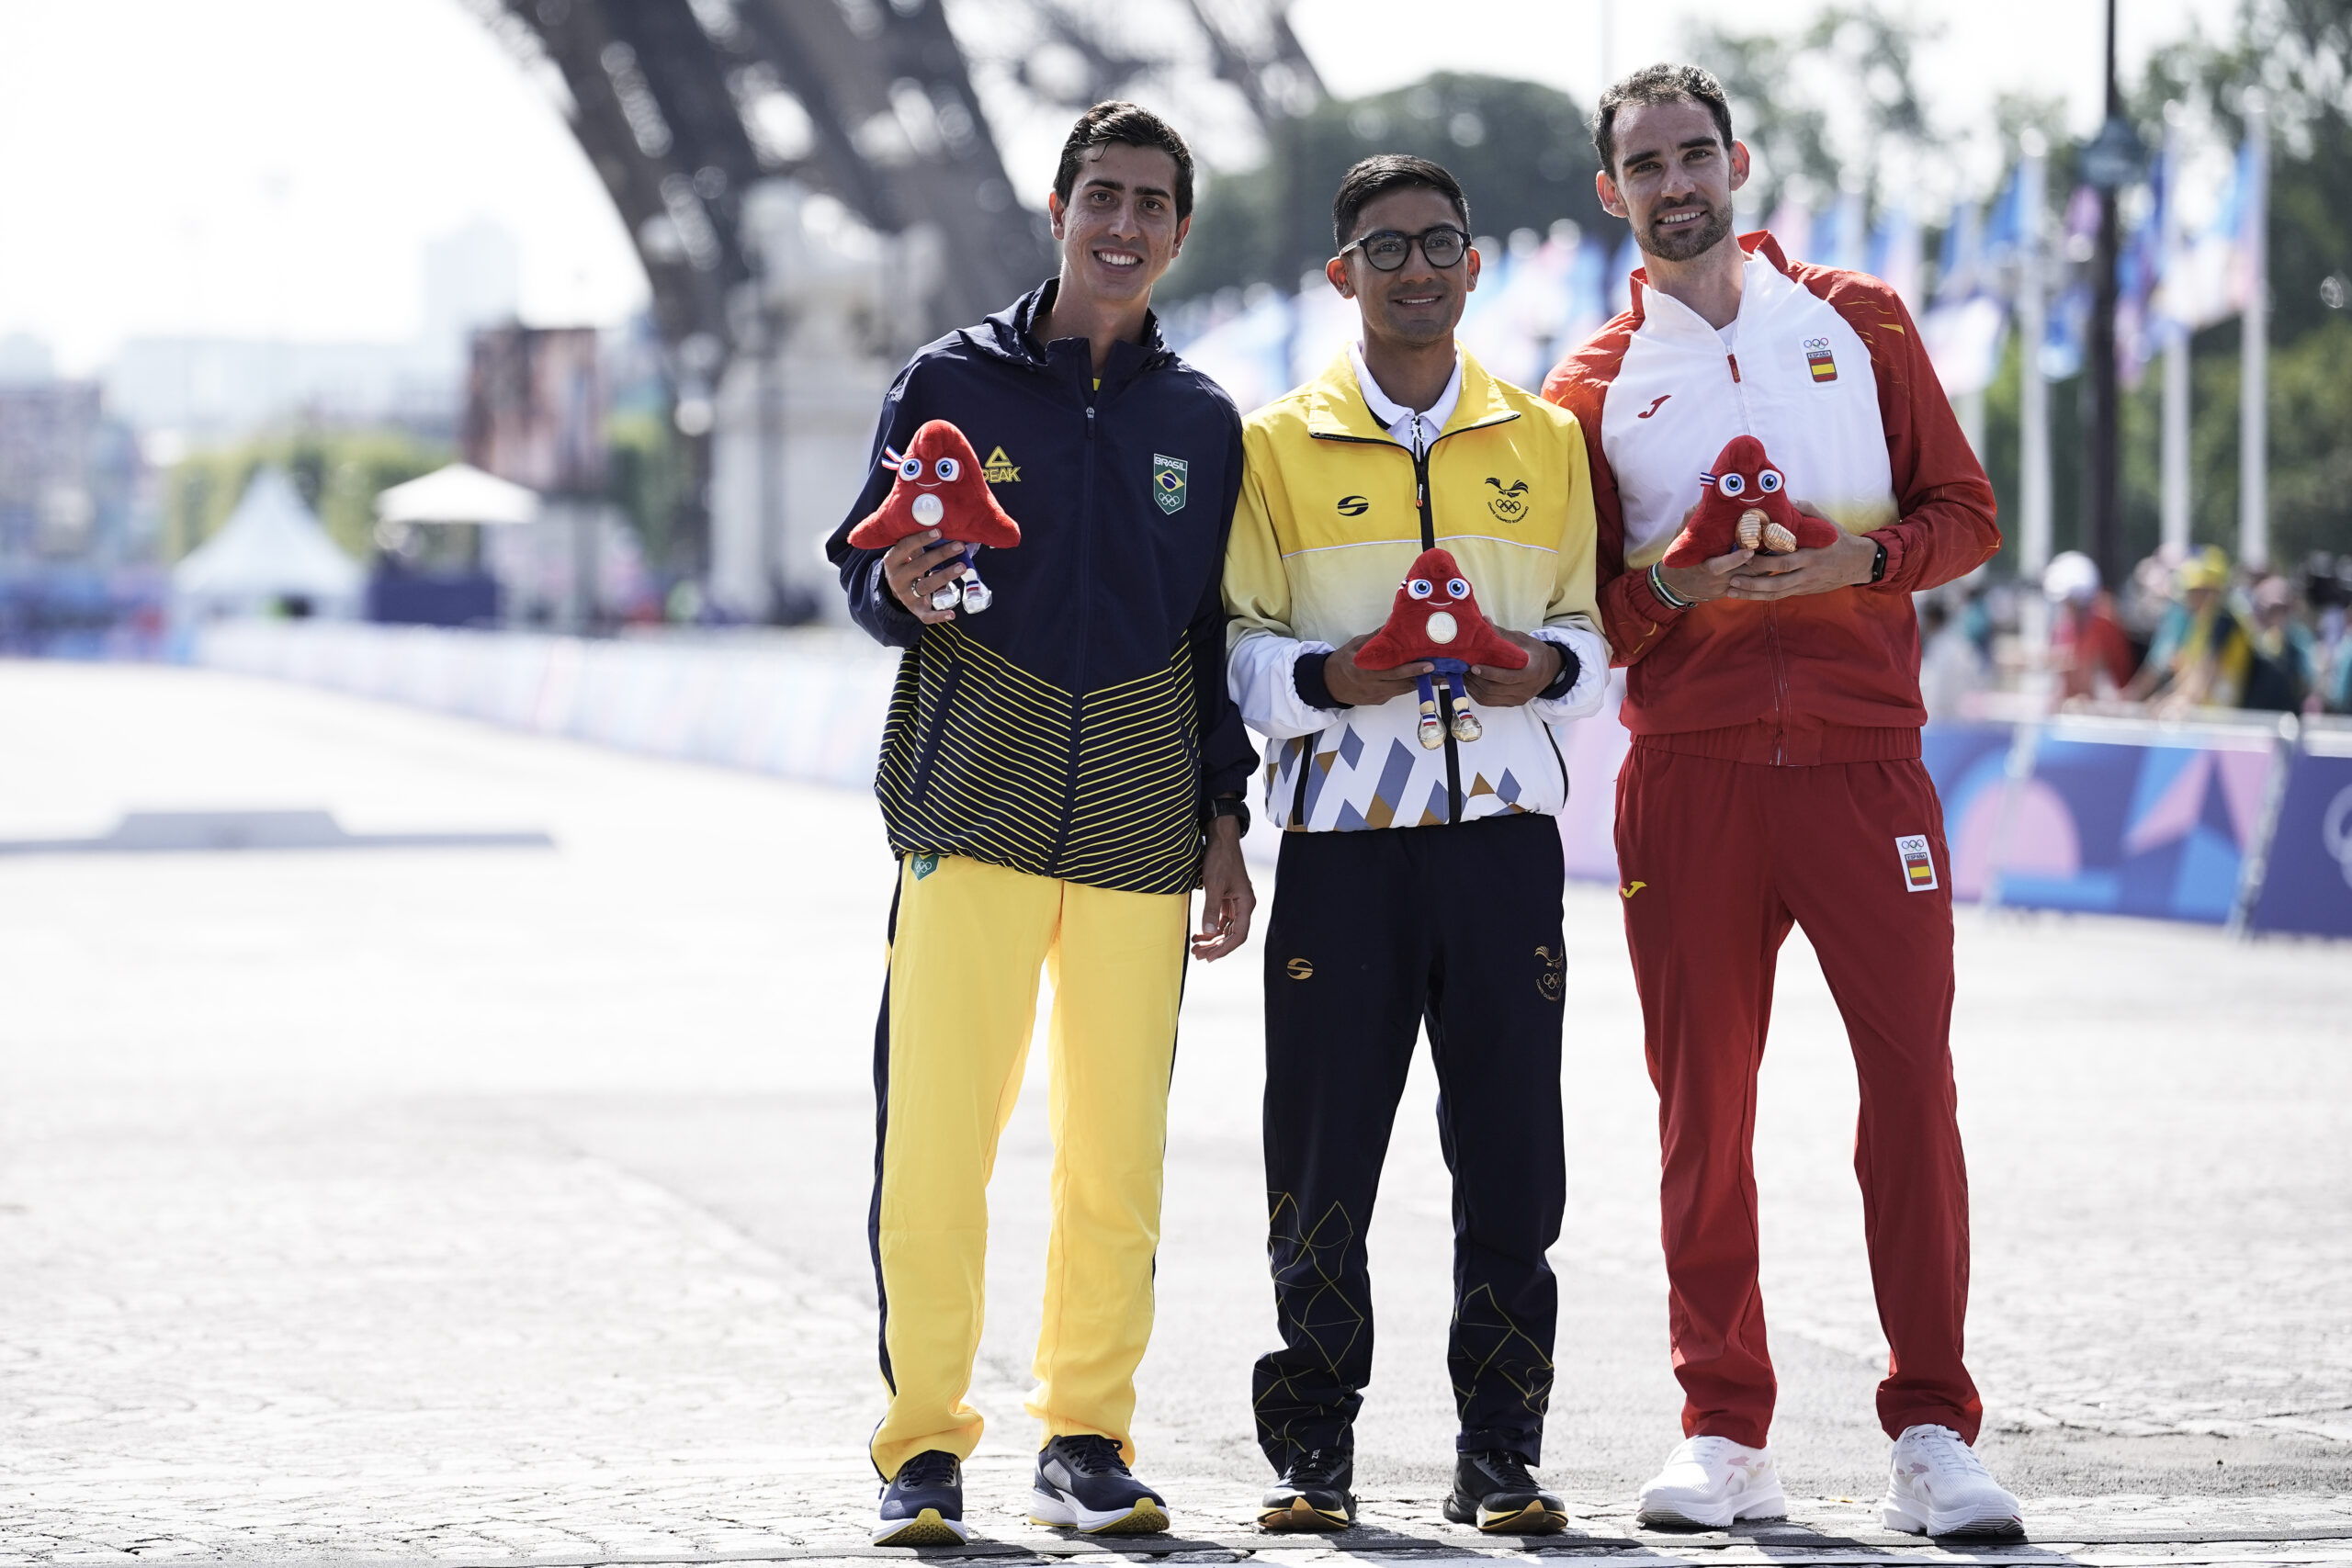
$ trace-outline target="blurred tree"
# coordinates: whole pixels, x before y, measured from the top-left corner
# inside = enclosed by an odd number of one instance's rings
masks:
[[[1566,95],[1539,85],[1476,74],[1437,73],[1412,86],[1357,99],[1324,101],[1306,115],[1271,127],[1269,158],[1258,168],[1207,179],[1184,254],[1160,291],[1172,299],[1262,282],[1288,289],[1331,255],[1330,201],[1344,171],[1362,157],[1387,152],[1414,153],[1442,164],[1461,181],[1470,203],[1474,231],[1500,237],[1522,227],[1541,231],[1565,218],[1597,231],[1611,248],[1623,241],[1623,225],[1601,212],[1592,186],[1596,163],[1584,115]]]
[[[233,510],[255,469],[268,464],[286,468],[301,496],[338,544],[357,559],[369,554],[375,497],[384,489],[443,466],[455,456],[447,446],[396,429],[307,430],[261,436],[233,446],[192,453],[167,473],[162,484],[163,540],[166,556],[176,559],[209,538]]]
[[[2268,283],[2271,301],[2268,406],[2272,559],[2289,566],[2312,550],[2352,550],[2352,0],[2277,0],[2241,12],[2234,38],[2220,43],[2196,34],[2154,52],[2126,105],[2151,146],[2162,141],[2166,104],[2188,105],[2199,136],[2233,149],[2244,135],[2246,90],[2260,87],[2269,111],[2272,138]],[[2238,540],[2240,322],[2233,318],[2198,333],[2191,341],[2191,538],[2234,552]],[[2161,378],[2154,367],[2121,406],[2125,554],[2136,559],[2154,551],[2160,537]],[[2052,388],[2053,548],[2075,544],[2074,496],[2079,495],[2079,377]],[[1986,463],[2006,514],[2013,515],[2018,468],[2018,355],[2015,344],[1988,399]],[[2001,106],[2005,163],[2015,162],[2015,127],[2036,122],[2050,138],[2050,222],[2073,194],[2079,147],[2049,118],[2005,97]]]
[[[1792,195],[1820,210],[1848,181],[1857,182],[1876,201],[1905,193],[1920,164],[1946,152],[1917,84],[1915,55],[1939,36],[1940,28],[1867,5],[1826,6],[1804,29],[1790,35],[1743,33],[1717,26],[1702,27],[1692,35],[1690,56],[1717,75],[1732,106],[1735,131],[1760,164],[1750,196],[1763,211]],[[1857,110],[1833,119],[1832,104]]]
[[[641,537],[649,561],[669,561],[676,537],[675,523],[688,478],[673,422],[663,409],[616,412],[607,422],[609,496]]]

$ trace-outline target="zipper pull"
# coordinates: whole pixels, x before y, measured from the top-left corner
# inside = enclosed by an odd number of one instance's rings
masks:
[[[1091,401],[1085,408],[1086,430],[1086,438],[1091,442],[1094,437],[1096,423],[1096,409]]]
[[[1736,355],[1728,353],[1726,356],[1729,366],[1733,381],[1736,384],[1742,380]]]

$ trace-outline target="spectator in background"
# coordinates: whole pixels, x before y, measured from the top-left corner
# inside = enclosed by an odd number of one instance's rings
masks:
[[[2051,657],[2059,678],[2056,697],[2060,703],[2114,699],[2132,679],[2136,660],[2094,560],[2079,551],[2067,551],[2054,558],[2044,572],[2042,590],[2052,604]]]
[[[2314,615],[2314,689],[2324,711],[2339,714],[2352,709],[2352,638],[2347,638],[2347,606],[2352,606],[2352,555],[2339,557],[2314,551],[2303,569],[2303,599]]]
[[[2179,613],[2174,577],[2183,558],[2167,547],[2143,559],[2120,586],[2117,608],[2119,619],[2131,646],[2134,671],[2143,664],[2167,620]]]
[[[2277,712],[2297,712],[2318,706],[2313,698],[2319,684],[2318,649],[2311,629],[2295,616],[2295,592],[2283,578],[2270,574],[2256,583],[2251,595],[2253,614],[2249,632],[2253,654],[2242,703],[2245,708]]]
[[[2159,710],[2170,712],[2199,706],[2235,707],[2240,705],[2253,660],[2253,643],[2246,625],[2226,601],[2231,570],[2227,557],[2217,547],[2210,547],[2182,563],[2174,575],[2178,602],[2159,626],[2145,662],[2124,690],[2126,699],[2151,701]]]
[[[1922,699],[1930,721],[1947,721],[1965,717],[1966,698],[1985,686],[1986,663],[1963,625],[1954,622],[1948,602],[1935,596],[1922,596],[1919,601],[1922,646],[1920,678]]]

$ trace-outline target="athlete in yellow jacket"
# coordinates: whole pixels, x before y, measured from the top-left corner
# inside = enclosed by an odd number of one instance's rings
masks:
[[[1441,1141],[1454,1179],[1456,1308],[1447,1357],[1460,1419],[1450,1518],[1498,1532],[1556,1531],[1566,1512],[1532,1478],[1550,1389],[1556,1290],[1544,1255],[1559,1232],[1564,1182],[1559,1070],[1564,982],[1561,845],[1554,820],[1568,784],[1554,726],[1599,706],[1609,659],[1595,625],[1595,517],[1582,434],[1573,416],[1488,375],[1452,336],[1478,267],[1461,188],[1443,169],[1419,159],[1384,155],[1349,171],[1334,204],[1333,285],[1360,306],[1363,336],[1320,378],[1244,421],[1244,481],[1226,560],[1229,687],[1246,722],[1273,741],[1266,807],[1284,829],[1267,950],[1265,1139],[1272,1260],[1283,1347],[1259,1360],[1253,1389],[1260,1443],[1282,1479],[1264,1497],[1260,1522],[1272,1529],[1341,1529],[1353,1521],[1351,1428],[1371,1369],[1372,1323],[1363,1240],[1396,1109],[1424,1020],[1441,1084]],[[1470,667],[1467,683],[1484,734],[1422,747],[1415,672],[1359,670],[1354,653],[1383,623],[1415,558],[1437,546],[1452,553],[1496,626],[1531,656],[1523,671]]]

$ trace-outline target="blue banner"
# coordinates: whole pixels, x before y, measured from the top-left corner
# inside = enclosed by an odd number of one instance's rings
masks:
[[[2275,744],[2257,731],[2223,736],[2168,736],[2137,743],[2123,736],[2096,738],[2062,721],[2039,741],[2030,773],[2007,800],[1997,855],[1997,901],[2007,905],[2221,924],[2230,919],[2249,852],[2255,848],[2276,752]]]
[[[2249,923],[2255,931],[2352,936],[2352,755],[2317,755],[2306,750],[2295,756],[2267,857],[2267,867]]]

